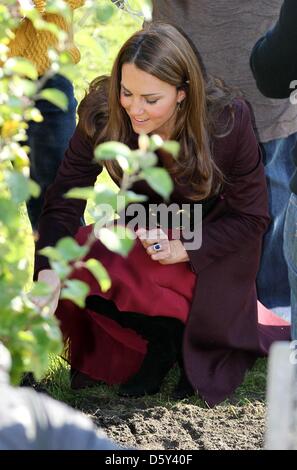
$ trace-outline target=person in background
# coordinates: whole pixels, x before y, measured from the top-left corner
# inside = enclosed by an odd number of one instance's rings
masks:
[[[269,193],[269,207],[271,218],[270,226],[264,238],[262,257],[257,278],[258,299],[267,307],[288,319],[290,318],[290,291],[287,266],[283,252],[283,234],[286,208],[290,197],[289,182],[294,170],[292,151],[297,140],[297,107],[291,106],[288,100],[265,99],[258,90],[249,67],[250,52],[257,39],[277,20],[282,0],[272,0],[265,2],[258,0],[153,0],[153,20],[166,21],[181,27],[196,46],[201,55],[208,73],[224,80],[227,85],[239,89],[252,106],[255,116],[257,129],[262,148]]]
[[[182,366],[182,374],[174,394],[175,399],[197,392],[212,406],[230,396],[243,379],[246,371],[258,356],[265,355],[274,339],[289,339],[289,326],[257,302],[255,282],[261,250],[262,237],[269,222],[265,175],[248,105],[220,83],[208,77],[198,54],[181,32],[167,24],[151,24],[127,40],[117,55],[110,77],[97,77],[79,108],[79,122],[54,183],[48,190],[39,226],[39,239],[36,246],[35,277],[49,284],[55,293],[49,308],[58,317],[67,347],[66,356],[71,365],[71,387],[77,389],[102,381],[108,384],[120,384],[119,394],[127,398],[159,393],[164,377],[177,360]],[[164,140],[173,139],[180,143],[179,159],[175,160],[169,152],[158,150],[158,165],[168,170],[175,187],[166,206],[176,203],[179,209],[188,203],[194,238],[200,234],[200,219],[195,218],[195,206],[201,204],[203,217],[201,247],[186,244],[183,234],[174,238],[169,225],[162,230],[145,226],[138,227],[134,246],[127,258],[110,251],[98,240],[92,246],[87,256],[101,261],[111,277],[111,288],[104,293],[89,271],[76,268],[70,277],[87,282],[89,290],[85,308],[80,308],[69,301],[59,300],[60,283],[47,258],[39,254],[38,249],[53,245],[64,236],[76,237],[80,244],[85,243],[93,227],[78,228],[86,201],[63,198],[64,194],[73,187],[88,187],[93,185],[104,167],[94,160],[94,149],[99,143],[111,140],[119,141],[135,149],[138,145],[138,136],[143,133],[160,135]],[[131,191],[148,196],[144,208],[148,216],[151,205],[165,202],[144,180],[132,184]],[[123,175],[117,161],[105,160],[104,165],[116,184],[120,187]]]
[[[35,29],[32,22],[27,18],[23,18],[15,32],[15,36],[9,45],[11,57],[21,57],[30,60],[36,67],[40,80],[45,80],[41,88],[52,88],[62,91],[68,99],[68,110],[64,111],[50,102],[42,99],[38,100],[35,105],[43,116],[43,122],[29,122],[27,133],[30,150],[29,156],[30,160],[30,177],[37,182],[41,190],[39,197],[30,199],[27,205],[29,217],[33,230],[37,231],[39,219],[44,201],[44,196],[47,188],[54,180],[56,174],[76,125],[76,101],[72,83],[65,77],[59,74],[50,74],[47,80],[45,76],[51,64],[48,55],[48,48],[57,48],[58,38],[49,31]],[[38,10],[44,21],[55,25],[68,34],[67,51],[74,65],[79,62],[80,54],[73,41],[72,24],[67,22],[63,16],[46,12],[47,0],[32,0],[32,6]],[[66,0],[72,10],[84,5],[84,0]]]
[[[0,341],[0,450],[124,450],[111,440],[93,424],[91,420],[79,412],[45,395],[36,392],[31,389],[14,387],[9,384],[9,374],[11,363],[10,353]]]
[[[251,68],[257,83],[259,89],[265,96],[277,99],[291,98],[289,106],[296,110],[296,100],[295,89],[297,85],[297,2],[294,0],[284,0],[279,19],[273,28],[257,41],[253,49],[251,56]],[[290,187],[292,192],[287,210],[284,234],[284,251],[288,266],[291,291],[292,321],[292,338],[297,341],[297,231],[297,146],[295,146],[294,151],[295,172],[292,176]],[[290,159],[289,152],[286,157]]]

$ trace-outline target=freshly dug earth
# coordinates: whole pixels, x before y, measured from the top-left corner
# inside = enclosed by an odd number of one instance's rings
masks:
[[[47,388],[50,395],[82,411],[93,419],[96,424],[105,431],[107,435],[123,446],[151,450],[193,450],[197,449],[214,450],[240,450],[263,449],[266,405],[265,401],[266,393],[267,361],[263,358],[257,361],[253,369],[248,372],[244,382],[230,399],[211,409],[198,397],[193,397],[180,401],[172,400],[171,393],[178,378],[178,369],[172,369],[164,383],[161,392],[155,395],[136,399],[123,398],[118,396],[116,386],[110,387],[103,385],[77,391],[71,390],[69,382],[69,370],[59,362],[54,372],[45,382]]]
[[[259,449],[263,448],[263,439],[265,419],[265,406],[263,402],[256,402],[239,406],[227,405],[209,409],[194,405],[181,402],[169,408],[164,406],[146,406],[138,400],[118,400],[116,404],[109,403],[108,405],[89,412],[98,426],[104,429],[108,436],[112,438],[118,443],[125,446],[151,450],[160,449],[171,449],[190,450],[195,449],[232,450]]]

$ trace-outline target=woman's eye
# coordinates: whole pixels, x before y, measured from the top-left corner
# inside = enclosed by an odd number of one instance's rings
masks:
[[[131,95],[130,93],[123,91],[122,92],[123,96],[128,97],[132,96]]]
[[[153,104],[157,103],[158,99],[154,100],[147,100],[145,101],[149,104]]]

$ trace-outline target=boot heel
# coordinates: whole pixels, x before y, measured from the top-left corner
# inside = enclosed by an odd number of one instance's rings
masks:
[[[173,392],[172,393],[172,399],[177,400],[181,400],[185,398],[189,398],[195,394],[195,391],[192,386],[188,379],[183,366],[180,366],[180,377],[178,382]]]

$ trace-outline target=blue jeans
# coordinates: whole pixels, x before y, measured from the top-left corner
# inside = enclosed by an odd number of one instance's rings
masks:
[[[292,333],[292,339],[297,340],[297,195],[292,194],[290,200],[286,216],[284,235],[284,250],[289,272],[289,278],[291,290],[291,321],[292,325],[291,329]]]
[[[68,97],[68,109],[66,113],[48,101],[44,100],[38,100],[35,105],[40,111],[44,120],[40,123],[31,121],[27,132],[28,138],[28,144],[30,148],[30,176],[40,186],[41,192],[39,198],[32,198],[27,202],[28,213],[31,223],[33,229],[36,230],[43,205],[45,193],[48,186],[54,181],[56,174],[76,125],[76,107],[77,103],[74,94],[73,87],[70,81],[61,75],[57,74],[46,82],[43,88],[54,88],[63,92]]]
[[[278,139],[262,144],[264,151],[264,161],[268,187],[270,216],[272,220],[268,230],[264,236],[261,262],[257,278],[258,299],[268,308],[281,307],[286,307],[290,305],[290,289],[288,277],[288,270],[283,251],[283,237],[286,212],[291,192],[289,188],[289,182],[295,168],[292,157],[292,151],[297,141],[297,133],[295,133],[284,139]]]

